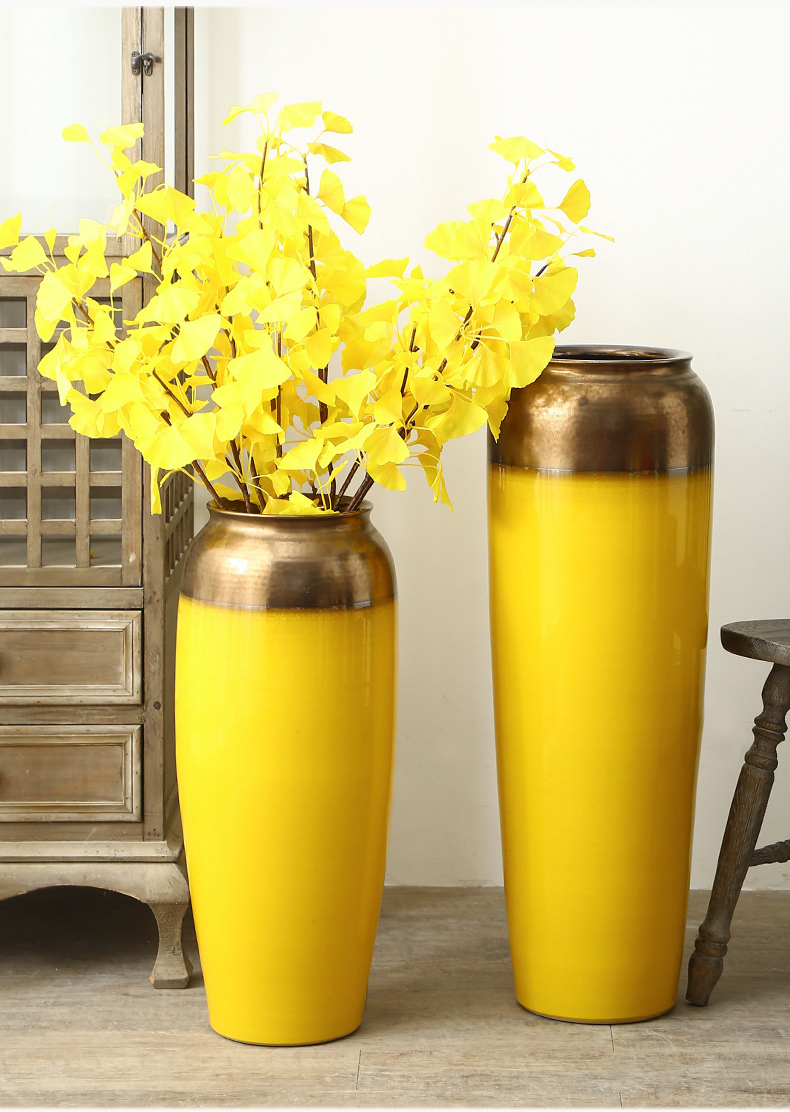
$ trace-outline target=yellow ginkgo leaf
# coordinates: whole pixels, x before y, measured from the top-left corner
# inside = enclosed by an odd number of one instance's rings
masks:
[[[4,249],[18,244],[21,226],[21,213],[7,219],[0,224],[0,249]]]
[[[47,259],[46,253],[38,240],[33,235],[28,235],[13,250],[10,257],[10,266],[6,268],[24,272],[46,263]],[[4,266],[7,260],[3,259]]]
[[[342,184],[338,176],[333,171],[324,170],[321,177],[318,196],[327,206],[330,210],[338,214],[342,213],[345,202],[345,198]]]
[[[578,277],[578,271],[571,267],[564,267],[553,273],[549,270],[545,275],[534,278],[534,303],[541,314],[550,314],[556,312],[574,292]]]
[[[507,201],[508,205],[517,206],[529,209],[540,208],[544,206],[544,201],[542,196],[535,183],[531,181],[515,183],[508,191],[507,195]]]
[[[339,162],[350,161],[350,156],[336,148],[326,144],[320,143],[308,143],[307,148],[311,154],[324,158],[326,162],[333,164]]]
[[[153,321],[158,321],[164,324],[180,324],[196,309],[200,301],[200,296],[196,291],[183,288],[178,285],[161,285],[158,292],[141,312],[138,319]],[[136,276],[133,271],[132,277]]]
[[[119,288],[137,277],[137,272],[134,268],[123,263],[112,263],[110,267],[110,288],[112,293]]]
[[[405,490],[407,485],[404,477],[396,464],[389,461],[380,464],[369,459],[367,467],[368,472],[373,480],[380,485],[392,490]]]
[[[64,311],[72,301],[72,292],[63,282],[58,272],[48,272],[43,278],[38,288],[36,301],[37,307],[43,318],[56,324],[62,319]]]
[[[371,210],[370,206],[364,197],[360,195],[349,200],[343,205],[341,213],[342,218],[356,231],[361,235],[367,227],[371,214]]]
[[[458,226],[457,222],[449,221],[442,223],[425,238],[425,247],[444,258],[451,259],[459,258],[455,253],[455,239]]]
[[[185,363],[202,358],[213,345],[222,324],[222,318],[216,314],[212,314],[193,321],[185,321],[180,325],[179,334],[173,345],[172,354],[173,360],[180,363]]]
[[[610,242],[615,242],[613,237],[607,234],[599,232],[586,226],[580,224],[578,230],[585,234],[590,234],[609,241]]]
[[[373,409],[374,420],[382,425],[403,424],[403,397],[399,388],[396,384],[386,391],[375,403]]]
[[[127,264],[140,273],[153,273],[153,256],[151,243],[146,241],[142,245],[138,250],[129,255],[126,260]]]
[[[80,124],[72,124],[63,129],[62,134],[62,138],[68,142],[90,142],[90,136],[85,127]]]
[[[216,412],[201,413],[192,414],[180,426],[181,435],[193,450],[195,459],[210,459],[215,455],[217,435],[217,416]]]
[[[241,164],[237,163],[231,170],[227,176],[227,187],[229,204],[238,212],[246,212],[249,208],[253,198],[257,196],[257,188],[250,174]]]
[[[324,111],[322,115],[323,124],[326,131],[338,134],[348,134],[353,132],[353,126],[346,118],[331,111]]]
[[[392,278],[390,277],[402,278],[409,261],[408,257],[401,259],[390,259],[384,260],[366,269],[365,273],[367,278]]]
[[[100,134],[100,141],[107,146],[127,149],[133,146],[144,134],[144,125],[140,122],[116,126],[106,130]]]
[[[245,419],[244,407],[239,403],[220,406],[216,413],[216,434],[219,440],[227,444],[237,437]]]
[[[138,200],[137,205],[138,210],[164,226],[170,220],[179,228],[186,224],[194,211],[196,202],[191,198],[170,186],[165,185],[145,194]]]
[[[301,310],[290,319],[284,333],[288,338],[296,342],[300,342],[315,328],[317,321],[317,312],[314,306],[310,306]]]
[[[495,142],[490,145],[490,149],[499,154],[508,161],[517,164],[524,159],[530,160],[535,159],[545,153],[543,149],[524,137],[502,138],[497,136]]]
[[[571,171],[575,169],[575,166],[572,159],[553,150],[548,151],[553,155],[559,168],[565,171]]]
[[[427,425],[435,434],[440,445],[452,438],[463,436],[475,431],[487,422],[487,415],[485,410],[474,402],[463,397],[456,393],[450,407],[446,412],[428,419]]]
[[[558,207],[573,223],[578,224],[588,214],[590,207],[590,192],[582,179],[578,179],[572,185]]]
[[[365,443],[365,449],[369,462],[375,465],[398,464],[404,462],[410,455],[409,449],[405,441],[392,426],[378,428],[368,437]]]
[[[265,115],[274,104],[279,96],[275,93],[271,92],[264,94],[260,94],[252,101],[250,105],[244,106],[235,105],[231,109],[227,117],[223,122],[225,126],[230,123],[240,115],[248,112]]]
[[[510,358],[510,370],[508,378],[508,385],[513,388],[521,388],[536,380],[551,360],[554,349],[554,342],[553,335],[520,341],[511,342],[509,346]]]
[[[363,406],[368,399],[376,384],[376,376],[371,370],[364,370],[355,374],[347,375],[335,382],[335,396],[344,403],[352,416],[358,417]]]
[[[321,104],[317,102],[303,102],[286,106],[281,110],[279,118],[279,126],[282,133],[292,129],[312,127],[321,111]]]
[[[319,455],[324,447],[323,441],[315,437],[311,437],[288,450],[277,462],[277,467],[282,470],[291,471],[301,471],[314,469]]]
[[[333,353],[335,345],[335,339],[328,329],[320,329],[305,339],[304,343],[306,352],[313,366],[320,368],[327,365]]]

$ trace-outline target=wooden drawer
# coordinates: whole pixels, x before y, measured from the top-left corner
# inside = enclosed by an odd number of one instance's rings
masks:
[[[134,704],[141,702],[141,614],[135,611],[50,610],[0,610],[0,704],[88,704],[111,703]]]
[[[65,726],[0,726],[0,822],[39,821],[128,821],[140,818],[141,806],[140,794],[141,730],[139,726],[70,724]]]

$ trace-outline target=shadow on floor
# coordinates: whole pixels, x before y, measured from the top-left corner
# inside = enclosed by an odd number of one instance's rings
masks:
[[[127,895],[90,887],[62,886],[38,890],[0,901],[0,961],[7,967],[35,962],[44,967],[67,967],[75,975],[88,969],[98,971],[103,967],[116,967],[120,961],[129,967],[152,968],[158,948],[158,933],[154,915],[147,905]],[[184,945],[196,971],[189,987],[202,983],[197,957],[194,927],[190,909],[184,921]]]

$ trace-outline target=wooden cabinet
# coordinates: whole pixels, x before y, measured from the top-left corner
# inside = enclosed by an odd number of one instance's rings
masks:
[[[96,442],[72,431],[54,384],[41,378],[36,367],[45,349],[33,324],[39,277],[0,273],[0,899],[49,885],[75,884],[112,888],[148,902],[160,926],[160,949],[151,979],[157,987],[184,987],[190,974],[181,948],[181,926],[188,899],[175,777],[173,701],[175,619],[181,566],[193,529],[193,483],[181,473],[170,477],[163,491],[161,516],[148,511],[149,476],[133,446],[123,438]],[[164,9],[146,8],[123,10],[123,120],[145,123],[142,157],[164,164]],[[188,124],[191,119],[191,11],[176,9],[173,40],[176,120],[181,122],[173,143],[178,186],[191,178]],[[120,290],[123,315],[133,314],[150,292],[138,281]],[[150,52],[158,59],[150,75],[131,73],[131,51]],[[63,251],[65,240],[58,239],[54,253]],[[109,298],[109,286],[96,292]]]

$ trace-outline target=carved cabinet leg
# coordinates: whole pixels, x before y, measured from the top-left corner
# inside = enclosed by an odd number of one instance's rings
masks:
[[[149,904],[156,918],[159,932],[159,947],[154,967],[149,979],[155,988],[160,989],[186,988],[193,968],[183,949],[182,930],[184,917],[188,906],[187,902],[150,902]]]
[[[756,845],[773,783],[777,761],[776,750],[786,731],[785,717],[790,706],[790,668],[779,664],[773,666],[763,689],[763,710],[755,720],[753,744],[746,754],[732,802],[723,840],[707,914],[701,926],[689,964],[689,975],[686,999],[692,1004],[705,1006],[721,974],[730,934],[731,921]]]

